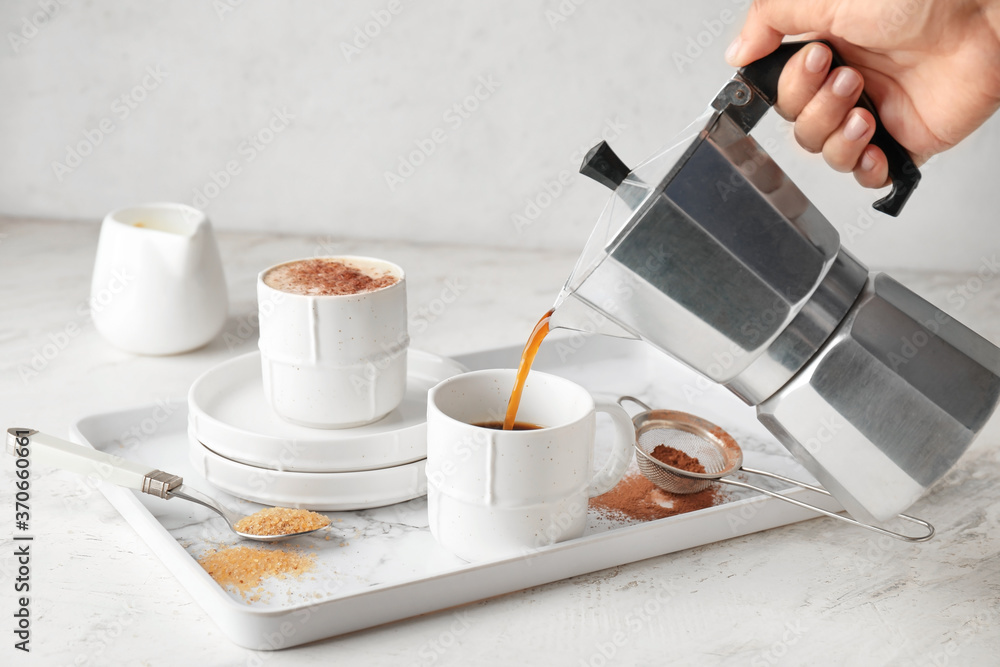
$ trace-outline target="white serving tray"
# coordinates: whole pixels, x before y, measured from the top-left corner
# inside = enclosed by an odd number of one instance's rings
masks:
[[[219,518],[193,504],[162,499],[102,484],[102,491],[224,632],[241,647],[266,650],[289,647],[582,574],[788,524],[818,515],[760,494],[734,493],[730,501],[707,509],[643,523],[608,520],[591,510],[585,536],[514,558],[469,565],[441,549],[428,532],[425,498],[371,510],[328,513],[333,522],[329,540],[312,536],[296,539],[293,544],[315,554],[316,570],[297,579],[270,579],[261,600],[251,603],[216,584],[195,560],[204,551],[238,543]],[[569,378],[598,393],[637,395],[655,408],[670,408],[697,414],[727,429],[743,447],[747,466],[814,481],[756,421],[753,408],[640,342],[578,335],[545,341],[534,367]],[[213,489],[188,463],[187,412],[184,399],[176,399],[167,411],[162,404],[88,416],[78,421],[70,431],[72,440],[180,475],[192,485],[249,514],[260,507]],[[516,366],[521,348],[512,347],[455,357],[471,369]],[[797,488],[787,494],[838,512],[834,499]],[[597,439],[607,442],[610,426],[602,423]],[[144,438],[134,436],[137,425]]]

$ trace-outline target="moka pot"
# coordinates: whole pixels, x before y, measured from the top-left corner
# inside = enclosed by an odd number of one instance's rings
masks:
[[[784,44],[773,54],[740,70],[716,96],[694,139],[675,145],[632,171],[603,142],[589,152],[580,171],[615,191],[574,271],[557,299],[550,326],[642,339],[728,389],[757,410],[758,418],[851,514],[867,520],[884,520],[899,514],[948,471],[982,429],[1000,399],[1000,349],[884,273],[874,273],[841,246],[838,232],[748,133],[775,101],[780,70],[805,42]],[[888,157],[893,190],[873,207],[892,216],[898,215],[921,177],[907,152],[886,132],[866,94],[859,102],[875,115],[877,128],[873,141]]]

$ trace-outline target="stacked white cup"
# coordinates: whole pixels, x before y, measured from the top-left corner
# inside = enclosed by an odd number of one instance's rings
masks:
[[[265,394],[273,410],[286,421],[308,427],[330,429],[357,427],[379,420],[399,405],[406,391],[408,346],[405,274],[397,264],[368,257],[345,256],[288,262],[267,268],[259,274],[257,284],[260,325],[259,341]],[[371,277],[387,276],[395,280],[391,284],[368,291],[344,294],[301,294],[272,286],[274,271],[289,264],[335,261]]]

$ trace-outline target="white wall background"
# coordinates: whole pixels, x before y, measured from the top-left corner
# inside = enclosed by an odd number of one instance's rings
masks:
[[[619,127],[612,145],[632,165],[652,153],[704,109],[732,73],[721,56],[741,21],[749,0],[638,0],[514,0],[488,3],[399,0],[265,2],[261,0],[102,2],[82,0],[7,0],[0,5],[0,92],[0,214],[97,220],[112,208],[145,201],[170,200],[199,204],[221,229],[276,230],[314,235],[580,249],[605,200],[604,189],[575,173],[579,156],[610,124]],[[757,136],[779,135],[776,158],[843,233],[846,244],[872,266],[972,270],[996,250],[1000,188],[995,185],[1000,126],[996,118],[957,149],[932,161],[901,220],[894,220],[869,211],[876,196],[797,148],[780,119],[768,118]],[[435,149],[411,175],[391,190],[385,178],[419,143]],[[376,35],[350,55],[343,51],[366,26]],[[229,164],[239,172],[217,189],[211,180]],[[482,100],[471,99],[483,79],[500,84]],[[292,117],[281,131],[269,135],[265,128],[283,125],[275,109]],[[465,119],[448,110],[457,104],[470,108]],[[533,219],[527,227],[514,224],[517,213]],[[252,151],[246,142],[253,135],[265,147]],[[77,162],[68,151],[89,152]]]

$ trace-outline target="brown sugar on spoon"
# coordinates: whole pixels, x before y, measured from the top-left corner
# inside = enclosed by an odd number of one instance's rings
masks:
[[[256,536],[267,536],[290,535],[316,530],[329,525],[330,521],[326,516],[304,509],[293,509],[278,507],[272,507],[263,509],[236,522],[233,527],[239,533]]]

